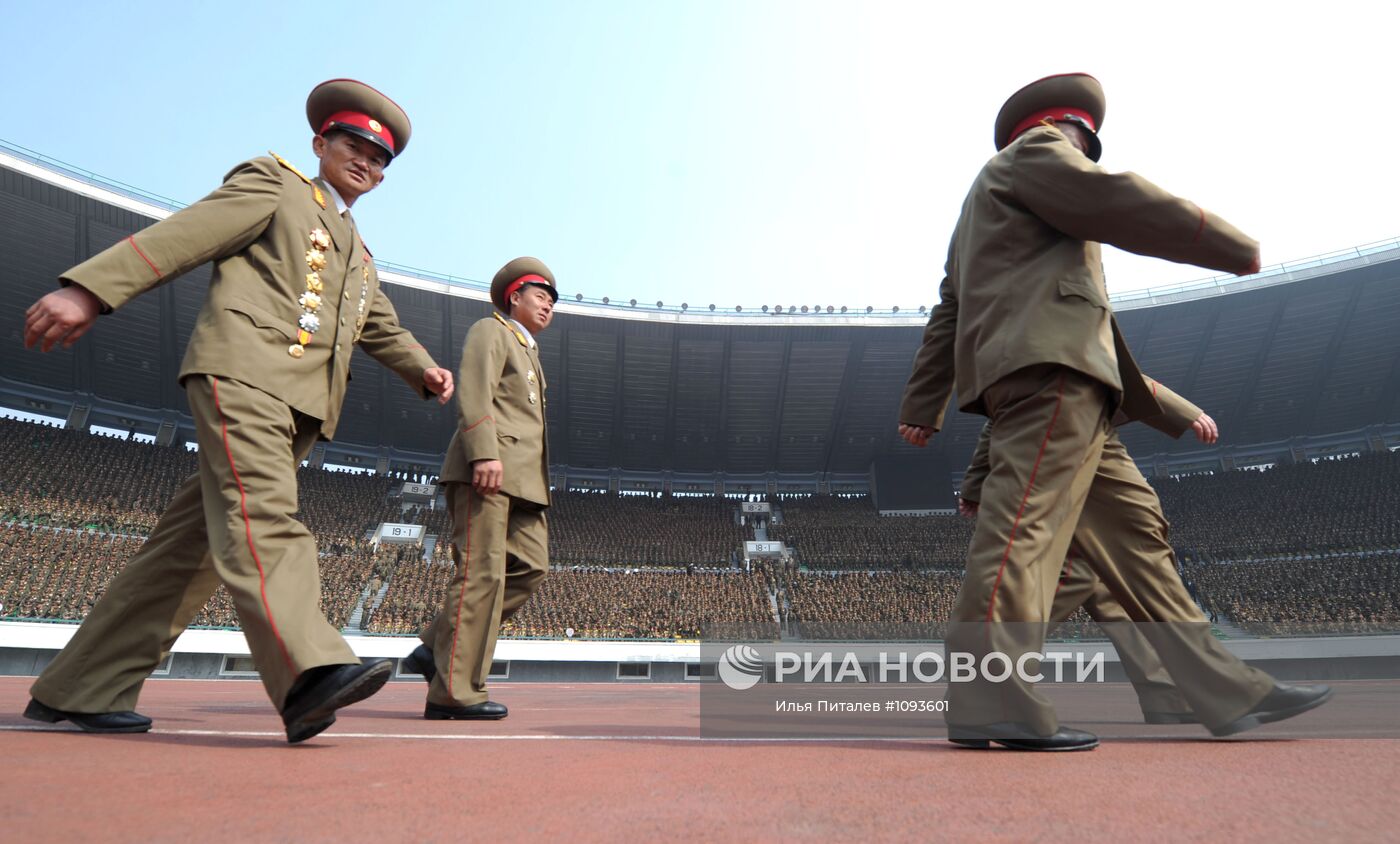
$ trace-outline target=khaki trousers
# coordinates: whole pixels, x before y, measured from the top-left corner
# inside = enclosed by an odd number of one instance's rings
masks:
[[[1065,621],[1082,605],[1091,619],[1098,623],[1115,647],[1124,670],[1133,686],[1144,714],[1153,713],[1190,714],[1190,706],[1180,694],[1150,643],[1139,631],[1081,554],[1072,548],[1055,593],[1050,618],[1052,625]]]
[[[264,392],[235,381],[195,375],[185,382],[199,446],[199,471],[184,481],[143,547],[111,583],[70,642],[31,687],[35,700],[64,711],[93,713],[134,710],[143,683],[221,582],[228,588],[253,659],[270,698],[279,709],[298,674],[316,666],[359,662],[321,611],[317,549],[310,531],[295,518],[297,503],[296,470],[317,440],[320,424]]]
[[[963,582],[957,598],[947,642],[949,665],[960,651],[972,654],[980,668],[984,654],[1000,651],[1014,666],[1023,655],[1043,650],[1045,625],[1050,618],[1059,574],[1073,541],[1113,598],[1150,643],[1191,708],[1206,727],[1220,726],[1243,715],[1272,689],[1272,678],[1235,658],[1216,639],[1181,582],[1158,498],[1134,464],[1109,423],[1109,389],[1084,374],[1052,364],[1022,369],[990,386],[982,396],[993,421],[988,468]],[[980,670],[976,681],[950,684],[948,722],[955,725],[1020,724],[1032,735],[1050,735],[1060,726],[1051,703],[1016,673],[1002,683],[986,680]]]
[[[448,588],[444,608],[420,635],[420,639],[433,651],[437,672],[428,692],[428,702],[448,706],[467,706],[487,701],[487,682],[500,625],[518,611],[542,583],[548,572],[547,520],[543,507],[503,494],[481,495],[469,484],[447,483],[444,490],[452,520],[452,555],[457,571]]]

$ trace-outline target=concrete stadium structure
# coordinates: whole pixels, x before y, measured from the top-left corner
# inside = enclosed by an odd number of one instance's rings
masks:
[[[955,412],[927,452],[915,452],[896,437],[897,405],[927,315],[854,306],[749,307],[608,301],[572,293],[566,277],[555,323],[541,350],[549,380],[552,475],[559,486],[706,493],[865,492],[873,460],[886,454],[951,467],[965,466],[982,419]],[[1114,308],[1144,371],[1186,395],[1217,418],[1227,445],[1203,451],[1190,436],[1173,442],[1139,425],[1124,430],[1124,440],[1150,475],[1218,469],[1396,447],[1400,438],[1400,244],[1397,240],[1268,269],[1246,279],[1219,279],[1114,297]],[[22,349],[23,310],[54,285],[57,273],[171,212],[177,205],[6,144],[0,146],[0,267],[4,267],[6,295],[0,301],[0,405],[61,418],[71,427],[103,426],[152,435],[161,443],[183,442],[190,426],[175,374],[210,277],[206,266],[106,317],[76,349],[40,355]],[[432,475],[454,425],[452,409],[420,401],[365,355],[357,355],[338,439],[315,450],[313,461]],[[382,273],[401,318],[441,364],[455,367],[466,329],[490,310],[485,283],[416,271],[381,261]]]

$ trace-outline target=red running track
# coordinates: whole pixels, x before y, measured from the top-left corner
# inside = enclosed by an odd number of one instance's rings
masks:
[[[280,722],[256,682],[153,680],[146,685],[140,710],[156,719],[153,733],[96,737],[21,719],[31,678],[2,677],[0,685],[0,827],[5,841],[329,841],[873,839],[880,840],[1297,840],[1394,841],[1400,833],[1400,739],[1289,738],[1288,722],[1249,733],[1245,740],[1206,740],[1200,727],[1119,726],[1119,736],[1090,753],[1038,754],[957,749],[934,736],[924,741],[723,741],[700,737],[698,686],[658,684],[494,684],[493,697],[512,707],[508,720],[487,723],[423,721],[423,685],[400,682],[342,713],[332,730],[301,746],[286,746]],[[1336,705],[1400,712],[1400,681],[1341,682]]]

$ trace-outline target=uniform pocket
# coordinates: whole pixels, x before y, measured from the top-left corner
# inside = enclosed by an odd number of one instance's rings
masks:
[[[1082,299],[1099,308],[1108,309],[1109,303],[1106,295],[1101,285],[1095,279],[1076,276],[1069,276],[1058,279],[1058,291],[1061,297],[1070,297]]]
[[[226,304],[225,309],[245,316],[256,326],[260,328],[276,330],[289,340],[296,340],[296,330],[294,324],[287,320],[280,318],[261,306],[241,299],[233,299]]]

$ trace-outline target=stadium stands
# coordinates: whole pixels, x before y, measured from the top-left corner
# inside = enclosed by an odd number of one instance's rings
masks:
[[[738,625],[765,639],[782,633],[818,638],[903,629],[926,632],[948,616],[972,523],[954,516],[880,517],[865,498],[812,497],[775,501],[782,517],[767,525],[768,538],[788,543],[793,557],[740,571],[743,540],[754,538],[752,526],[738,524],[734,499],[560,492],[550,513],[553,570],[544,587],[506,628],[505,636],[652,638],[695,637],[709,624]],[[1400,454],[1384,452],[1359,457],[1157,481],[1189,585],[1204,605],[1247,631],[1269,636],[1314,631],[1319,622],[1340,633],[1400,626]],[[194,469],[194,453],[0,419],[0,588],[5,617],[79,619],[136,550],[180,481]],[[299,475],[301,514],[322,548],[322,607],[333,624],[344,625],[364,601],[360,622],[370,633],[415,634],[440,605],[452,569],[445,544],[448,517],[442,509],[401,504],[394,478],[304,469]],[[382,520],[424,524],[432,552],[425,561],[423,546],[372,546],[366,539]],[[194,621],[195,625],[232,626],[237,620],[222,588]]]

